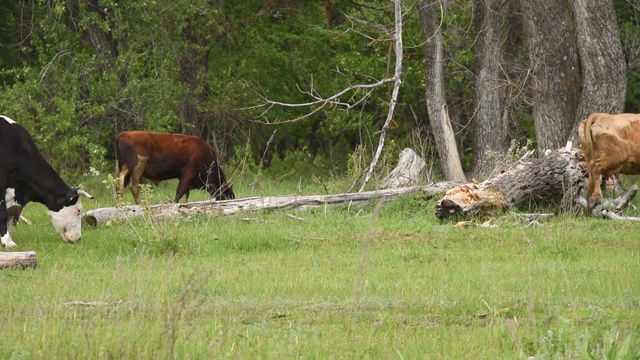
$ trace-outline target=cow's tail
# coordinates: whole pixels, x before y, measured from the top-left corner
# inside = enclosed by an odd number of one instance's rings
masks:
[[[596,145],[593,139],[591,128],[597,116],[596,114],[591,114],[588,118],[582,121],[578,129],[578,136],[583,152],[587,157],[592,158],[597,152]],[[590,154],[585,154],[588,152]]]
[[[118,134],[115,139],[115,171],[116,177],[119,177],[120,173],[120,162],[121,158],[119,142],[120,138],[120,135]]]
[[[121,151],[121,134],[117,134],[115,140],[115,171],[117,182],[116,186],[116,192],[120,197],[127,186],[130,179],[130,175],[125,163],[125,159]]]

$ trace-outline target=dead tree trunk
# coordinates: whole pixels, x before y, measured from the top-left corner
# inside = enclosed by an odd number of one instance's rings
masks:
[[[387,188],[395,188],[413,186],[419,182],[420,176],[426,165],[425,161],[414,151],[410,148],[406,148],[399,154],[399,161],[395,168],[383,179],[380,188],[384,189]]]
[[[446,3],[424,0],[419,8],[425,40],[424,44],[426,52],[426,80],[428,84],[426,88],[426,102],[432,130],[445,179],[451,181],[467,181],[463,171],[447,107],[445,94],[444,65],[445,61],[444,48],[445,44],[442,33],[442,23],[438,17],[438,8],[442,7],[441,14]]]
[[[551,152],[547,157],[521,160],[495,177],[480,183],[465,184],[448,190],[443,198],[437,203],[435,214],[440,220],[457,215],[467,218],[482,215],[487,215],[509,209],[528,202],[538,204],[561,203],[567,194],[571,196],[567,205],[573,204],[573,200],[584,181],[584,163],[581,153],[576,149],[564,149]]]

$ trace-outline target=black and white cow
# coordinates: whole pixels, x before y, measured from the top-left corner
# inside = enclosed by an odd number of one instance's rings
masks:
[[[15,224],[19,218],[22,208],[32,201],[41,203],[46,206],[53,225],[66,242],[77,242],[81,237],[81,223],[82,207],[80,196],[95,198],[83,190],[68,187],[65,183],[44,158],[26,129],[7,116],[0,115],[0,194],[4,194],[4,199],[0,196],[0,241],[3,247],[12,247],[16,245],[8,231],[8,225],[10,221]]]

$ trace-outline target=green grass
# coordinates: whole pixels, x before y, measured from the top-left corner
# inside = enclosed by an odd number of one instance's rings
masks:
[[[342,206],[295,212],[304,222],[285,216],[294,211],[264,211],[225,216],[202,216],[156,221],[141,218],[125,223],[84,229],[83,240],[77,245],[64,244],[49,222],[42,206],[32,203],[23,214],[35,224],[22,224],[12,233],[21,250],[36,250],[40,267],[31,271],[14,269],[0,271],[0,359],[70,359],[253,358],[490,359],[585,359],[640,359],[640,224],[562,216],[526,229],[515,216],[505,214],[495,219],[496,228],[454,228],[452,223],[440,223],[433,214],[435,202],[412,196],[382,204],[377,211],[374,204],[358,208]],[[235,188],[239,196],[324,192],[324,185],[313,182],[255,184],[249,192],[249,181]],[[88,179],[84,187],[99,196],[98,200],[84,202],[86,209],[115,205],[106,185]],[[166,183],[149,193],[149,202],[161,202],[174,195],[175,183]],[[190,201],[208,198],[202,191],[193,191]],[[95,306],[72,305],[72,301],[101,302]]]

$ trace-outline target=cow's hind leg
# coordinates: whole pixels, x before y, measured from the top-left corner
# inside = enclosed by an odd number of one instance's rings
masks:
[[[118,200],[121,199],[126,188],[129,183],[131,176],[128,166],[124,164],[120,167],[119,165],[116,169],[116,175],[118,178],[118,183],[116,188],[116,192]]]
[[[586,197],[587,203],[587,207],[585,210],[585,215],[590,215],[592,210],[596,205],[600,203],[602,195],[600,182],[601,178],[602,171],[599,166],[594,164],[589,170],[589,177]]]
[[[149,157],[142,156],[138,155],[138,164],[134,167],[133,172],[131,175],[130,184],[130,188],[136,204],[139,204],[139,197],[141,188],[140,185],[140,180],[143,174],[147,164]]]

